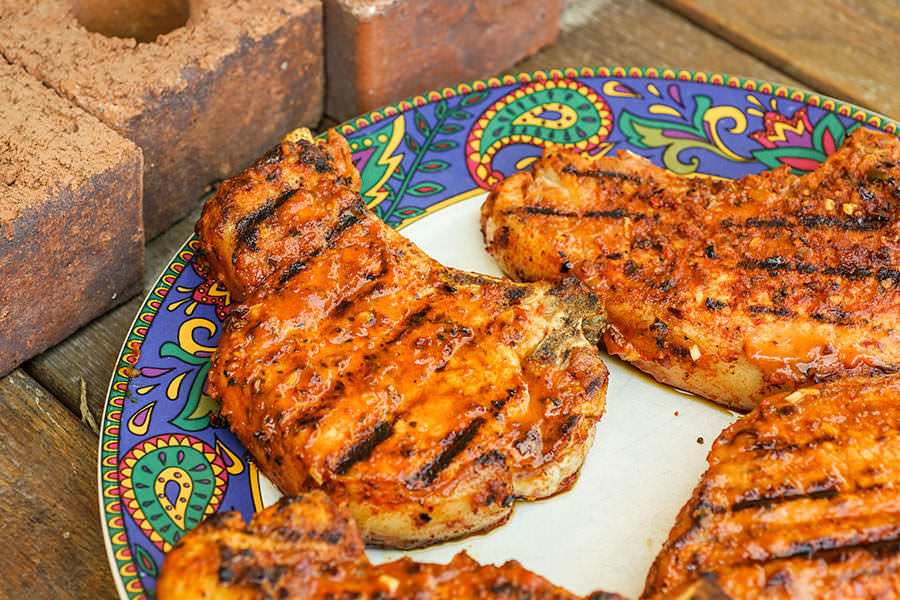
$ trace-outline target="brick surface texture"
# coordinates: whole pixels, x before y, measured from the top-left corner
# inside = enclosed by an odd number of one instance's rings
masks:
[[[70,335],[80,326],[140,291],[143,271],[143,234],[141,224],[141,150],[86,113],[70,104],[17,68],[0,61],[0,174],[5,192],[0,197],[0,376],[28,358]]]
[[[322,4],[317,0],[274,2],[267,0],[129,0],[79,0],[0,0],[0,51],[8,61],[20,65],[38,79],[142,148],[144,157],[143,186],[145,230],[150,239],[196,205],[209,183],[237,172],[297,125],[314,125],[321,119],[324,90],[322,47]],[[151,30],[147,43],[116,35],[135,35],[135,23],[146,23],[147,27],[167,28],[166,15],[158,12],[171,11],[173,30],[159,35]],[[178,26],[179,10],[188,20]],[[108,5],[121,5],[113,12]]]
[[[342,120],[425,91],[495,74],[510,66],[519,59],[553,42],[557,34],[561,0],[466,0],[455,2],[440,0],[324,0],[327,33],[326,54],[327,83],[326,92],[326,111],[329,116]]]

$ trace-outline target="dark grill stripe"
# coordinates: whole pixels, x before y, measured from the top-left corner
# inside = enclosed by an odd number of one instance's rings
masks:
[[[280,195],[279,197],[267,200],[263,205],[252,211],[247,215],[239,220],[235,227],[237,238],[236,249],[245,244],[251,251],[255,252],[259,250],[257,243],[257,234],[259,226],[273,215],[277,209],[294,196],[300,190],[296,189],[292,189]]]
[[[888,553],[896,554],[898,550],[896,545],[900,544],[900,526],[894,526],[890,531],[885,533],[884,537],[873,540],[867,540],[865,532],[856,534],[854,539],[844,541],[828,536],[812,539],[792,542],[784,552],[773,553],[764,558],[750,560],[754,563],[799,557],[811,559],[820,558],[829,562],[844,562],[848,551],[857,550],[871,553],[880,552],[882,557]]]
[[[811,491],[801,492],[786,493],[779,495],[765,496],[757,498],[740,501],[733,504],[730,510],[734,512],[757,508],[763,508],[767,509],[774,505],[787,502],[805,499],[815,500],[818,499],[835,499],[839,494],[838,490],[832,487],[825,487],[820,489],[812,489]]]
[[[832,564],[846,561],[846,552],[859,551],[869,553],[875,560],[884,560],[900,554],[900,539],[894,539],[883,539],[866,543],[841,547],[821,553],[816,557],[826,562]]]
[[[385,421],[377,424],[374,428],[365,435],[357,443],[353,444],[339,460],[335,468],[335,472],[339,475],[343,475],[347,473],[352,466],[361,461],[368,459],[372,452],[376,446],[390,437],[394,431],[394,426],[392,422]]]
[[[326,233],[325,238],[326,247],[329,248],[333,246],[334,241],[355,224],[361,220],[366,211],[366,207],[358,200],[341,214],[336,225]]]
[[[614,171],[599,169],[580,170],[571,165],[566,165],[562,170],[563,173],[582,177],[587,177],[600,179],[607,178],[619,179],[631,181],[638,183],[644,183],[644,180],[634,175]]]
[[[596,391],[603,388],[603,386],[607,383],[607,379],[606,375],[601,377],[597,377],[590,381],[585,390],[586,395],[590,396]]]
[[[749,218],[741,223],[728,218],[721,221],[721,227],[726,228],[736,227],[757,228],[770,228],[787,229],[794,228],[798,225],[808,229],[816,229],[835,228],[844,230],[865,232],[877,230],[886,227],[892,222],[890,218],[882,215],[872,214],[860,215],[862,216],[844,219],[828,215],[798,215],[795,222],[782,217],[770,219],[758,218]]]
[[[754,305],[748,305],[747,310],[753,314],[769,314],[781,317],[796,316],[795,312],[783,307],[778,307]]]
[[[480,428],[484,423],[486,419],[478,417],[463,429],[452,432],[445,437],[439,444],[445,449],[434,458],[423,466],[419,471],[405,481],[408,488],[415,489],[429,486],[437,477],[452,461],[458,455],[462,452],[475,436]]]
[[[805,215],[800,217],[800,222],[804,227],[811,228],[817,228],[832,227],[846,230],[857,231],[871,231],[883,228],[891,223],[891,219],[882,215],[870,214],[866,214],[850,219],[841,219],[833,216],[813,215]]]
[[[535,215],[553,216],[570,219],[578,219],[582,218],[593,219],[606,218],[617,219],[630,218],[636,221],[646,218],[646,213],[629,212],[623,208],[599,211],[588,211],[584,213],[578,213],[560,210],[553,208],[527,205],[522,207],[506,211],[502,214],[507,215],[511,215],[523,213]]]
[[[843,266],[830,266],[816,265],[775,256],[762,259],[743,259],[738,264],[739,268],[750,270],[763,270],[771,272],[784,271],[791,271],[804,274],[820,273],[824,275],[836,276],[851,280],[859,280],[874,277],[880,281],[889,280],[896,282],[900,281],[900,271],[892,269],[880,268],[876,270],[863,268],[851,268]]]
[[[279,279],[279,285],[283,285],[294,276],[305,269],[311,256],[307,255],[307,257],[303,259],[294,262],[289,265],[282,274]],[[319,251],[315,251],[316,255]]]
[[[721,301],[715,300],[709,297],[705,298],[705,307],[709,310],[715,311],[720,310],[726,307],[727,305],[726,303]]]
[[[855,323],[852,319],[849,313],[837,309],[833,309],[826,312],[829,313],[815,312],[809,315],[812,319],[823,323],[827,323],[837,325],[854,325]]]

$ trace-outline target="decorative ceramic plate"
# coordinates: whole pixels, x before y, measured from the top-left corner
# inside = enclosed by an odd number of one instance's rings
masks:
[[[477,212],[489,187],[532,162],[545,144],[554,143],[596,156],[627,148],[680,175],[702,174],[733,178],[787,164],[798,173],[812,169],[839,146],[850,130],[862,124],[896,133],[898,124],[828,98],[757,81],[705,73],[650,69],[605,68],[540,72],[474,82],[416,97],[338,127],[350,142],[366,202],[377,215],[446,265],[499,275],[498,267],[483,249]],[[257,470],[233,434],[210,417],[217,405],[205,392],[206,375],[229,304],[228,292],[209,280],[193,260],[197,242],[193,237],[179,250],[146,299],[125,342],[111,381],[102,427],[99,462],[100,504],[106,544],[120,596],[129,599],[152,597],[164,554],[183,534],[213,512],[236,509],[248,516],[280,495]],[[579,594],[602,588],[636,597],[652,560],[704,468],[708,445],[735,416],[704,401],[662,386],[617,360],[609,359],[608,412],[598,426],[597,439],[574,490],[543,502],[519,504],[511,521],[492,532],[409,554],[421,560],[444,561],[463,548],[480,561],[499,563],[511,558]],[[370,552],[375,562],[396,557],[399,552]]]

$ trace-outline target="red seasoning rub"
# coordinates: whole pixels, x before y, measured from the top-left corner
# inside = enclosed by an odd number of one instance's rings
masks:
[[[411,548],[493,527],[507,520],[515,498],[544,498],[572,486],[592,439],[594,425],[604,411],[607,372],[594,345],[601,325],[595,300],[574,277],[554,283],[521,284],[443,267],[374,216],[361,201],[346,141],[334,134],[320,143],[294,136],[223,186],[207,205],[197,227],[203,253],[213,275],[226,284],[240,302],[232,306],[209,375],[209,393],[222,403],[221,413],[267,475],[288,495],[319,487],[348,507],[368,544]]]
[[[576,600],[580,598],[525,569],[517,561],[509,561],[500,566],[481,565],[462,551],[447,565],[415,562],[407,558],[376,566],[371,565],[365,555],[363,543],[349,515],[319,491],[293,498],[284,498],[274,505],[256,514],[248,525],[237,513],[226,513],[213,516],[186,535],[165,558],[157,589],[157,600],[236,599],[336,600],[340,598],[396,600],[451,600],[483,599]],[[618,595],[596,592],[584,600],[625,600]]]
[[[716,439],[708,458],[709,467],[682,511],[648,576],[643,598],[682,597],[682,592],[702,581],[715,585],[718,599],[782,599],[799,598],[836,599],[893,598],[900,596],[900,464],[900,375],[849,378],[765,398],[755,410],[733,424]]]
[[[787,167],[733,181],[679,177],[629,153],[593,159],[551,150],[529,170],[506,179],[491,194],[482,209],[482,225],[488,249],[510,276],[527,281],[574,275],[586,283],[606,310],[609,324],[603,337],[606,348],[663,382],[738,409],[750,409],[764,396],[827,378],[895,371],[900,365],[900,224],[900,141],[894,136],[860,127],[818,169],[802,176],[791,175]]]

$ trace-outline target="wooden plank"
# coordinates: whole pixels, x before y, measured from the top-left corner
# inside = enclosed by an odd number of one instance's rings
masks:
[[[193,226],[199,216],[199,204],[191,213],[146,246],[144,289],[138,296],[89,324],[61,343],[26,363],[22,368],[38,381],[75,414],[81,416],[81,381],[84,381],[87,408],[98,423],[101,417],[110,378],[127,332],[147,292],[153,285],[163,269],[193,230]]]
[[[895,60],[900,52],[900,7],[897,3],[874,0],[819,0],[815,2],[786,2],[782,0],[760,0],[753,2],[723,2],[716,0],[657,0],[731,43],[751,53],[802,82],[808,87],[820,90],[824,93],[871,109],[896,119],[900,117],[900,98],[896,92],[900,81],[900,61]]]
[[[116,595],[101,535],[97,497],[96,439],[71,413],[21,370],[16,370],[0,381],[0,502],[5,516],[0,521],[0,598],[112,598]]]
[[[800,84],[787,75],[693,24],[676,14],[648,0],[577,0],[562,13],[559,38],[555,44],[516,64],[508,73],[565,67],[598,66],[647,66],[716,72],[782,83],[796,88]]]

